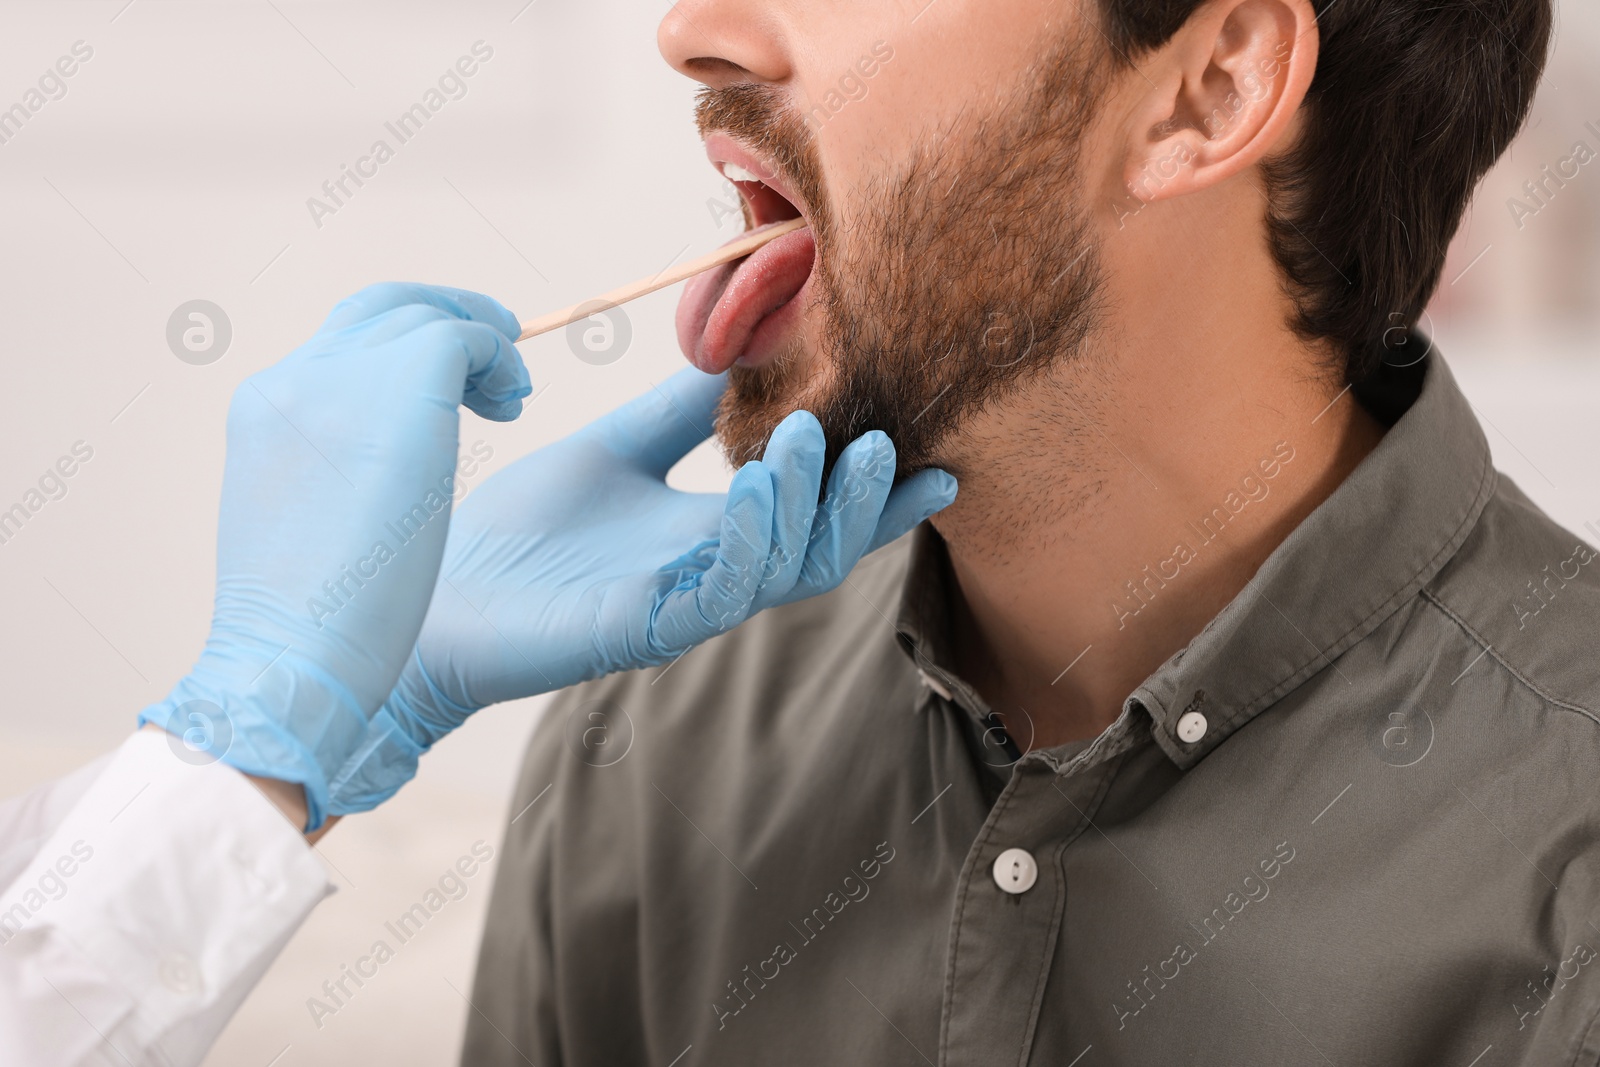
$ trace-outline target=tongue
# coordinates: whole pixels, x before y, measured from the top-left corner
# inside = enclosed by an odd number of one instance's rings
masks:
[[[706,373],[720,373],[733,365],[744,353],[754,333],[767,316],[790,302],[803,288],[812,271],[816,248],[810,228],[802,228],[772,241],[741,261],[714,269],[691,279],[682,295],[675,318],[680,347],[690,362]]]

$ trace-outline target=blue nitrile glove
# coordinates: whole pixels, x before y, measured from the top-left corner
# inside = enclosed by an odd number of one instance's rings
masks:
[[[452,289],[387,283],[369,288],[339,304],[309,343],[237,387],[227,418],[227,450],[218,533],[216,593],[211,633],[197,664],[168,696],[139,715],[184,739],[186,760],[220,759],[247,773],[304,785],[310,830],[322,825],[327,810],[330,779],[364,735],[369,717],[389,695],[419,633],[444,550],[457,461],[459,405],[499,422],[516,419],[531,382],[513,343],[520,330],[516,317],[488,297]]]
[[[806,411],[793,414],[774,431],[762,460],[740,468],[727,494],[682,493],[665,485],[668,469],[709,435],[724,380],[691,370],[561,441],[523,458],[470,493],[453,519],[443,568],[416,651],[359,750],[334,781],[333,812],[365,811],[386,799],[415,774],[418,756],[483,706],[563,688],[614,671],[662,664],[770,606],[819,594],[837,586],[864,554],[900,536],[955,499],[955,480],[944,471],[924,470],[894,487],[895,452],[887,436],[874,430],[843,451],[819,506],[825,446],[820,424]]]

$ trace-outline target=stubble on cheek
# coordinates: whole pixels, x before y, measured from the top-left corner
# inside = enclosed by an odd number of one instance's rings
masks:
[[[851,184],[819,233],[810,304],[797,337],[762,368],[733,368],[716,429],[733,464],[759,457],[769,432],[791,411],[804,407],[818,416],[827,437],[829,467],[849,440],[870,429],[884,430],[896,444],[899,474],[952,461],[951,445],[971,415],[1005,403],[1083,347],[1097,320],[1102,288],[1099,263],[1076,169],[1103,70],[1083,39],[1060,41],[993,116],[970,116],[913,145],[893,171]]]

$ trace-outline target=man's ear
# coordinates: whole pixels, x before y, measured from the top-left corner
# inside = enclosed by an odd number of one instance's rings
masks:
[[[1142,203],[1170,199],[1216,185],[1256,164],[1278,146],[1305,96],[1315,71],[1320,36],[1310,0],[1211,0],[1196,11],[1168,43],[1138,63],[1143,79],[1133,78],[1134,85],[1149,85],[1128,115],[1122,178],[1127,192]]]

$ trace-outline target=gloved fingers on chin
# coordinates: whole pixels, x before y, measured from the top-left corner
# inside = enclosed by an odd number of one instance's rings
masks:
[[[409,305],[421,305],[439,310],[457,319],[479,322],[492,327],[513,342],[522,330],[515,316],[498,302],[484,295],[456,288],[401,282],[384,282],[368,286],[337,304],[318,331],[319,335],[336,331]]]
[[[815,513],[802,571],[790,600],[818,594],[838,586],[864,553],[891,491],[895,470],[895,449],[889,438],[880,431],[869,431],[845,447],[830,475],[827,492]]]
[[[716,553],[706,571],[683,580],[665,594],[653,614],[649,647],[659,655],[672,656],[738,625],[750,615],[771,556],[775,495],[771,474],[763,464],[752,461],[737,471],[729,490]]]
[[[601,439],[610,449],[660,479],[681,459],[712,434],[718,403],[726,385],[726,375],[709,375],[691,368],[679,372],[626,404],[593,422],[580,433]]]
[[[892,488],[863,556],[899,538],[955,501],[958,489],[956,479],[942,469],[928,468],[914,474]]]
[[[759,603],[775,602],[792,588],[801,574],[817,512],[827,445],[820,424],[808,411],[796,411],[787,417],[771,435],[762,461],[771,473],[775,494],[774,532],[771,553],[764,575]]]

